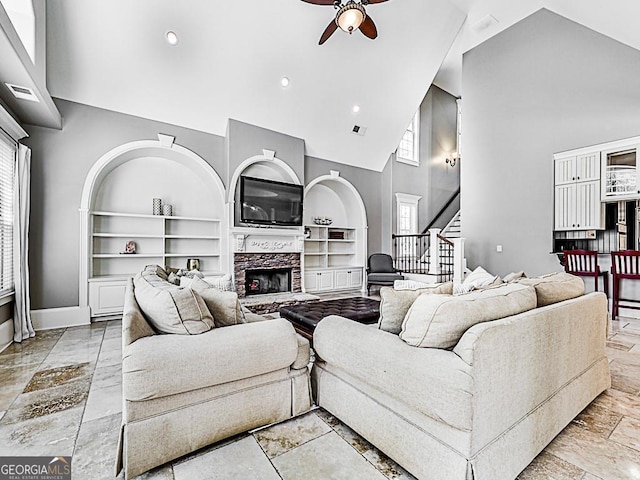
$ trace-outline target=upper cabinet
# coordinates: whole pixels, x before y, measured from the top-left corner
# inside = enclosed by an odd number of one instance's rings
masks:
[[[600,152],[596,151],[574,156],[556,158],[555,163],[555,184],[560,185],[573,183],[579,181],[596,181],[600,179]]]
[[[637,154],[639,145],[620,145],[602,150],[601,154],[602,162],[602,197],[604,201],[620,200],[631,199],[640,197],[640,188],[638,170],[640,166],[637,160]]]
[[[604,214],[606,202],[640,199],[640,163],[636,157],[640,148],[640,136],[558,153],[554,155],[554,231],[573,231],[600,230],[605,228]]]
[[[555,208],[554,215],[554,227],[555,231],[568,230],[590,230],[603,228],[603,211],[600,195],[600,151],[592,151],[575,155],[559,154],[554,157],[555,186],[554,191]]]

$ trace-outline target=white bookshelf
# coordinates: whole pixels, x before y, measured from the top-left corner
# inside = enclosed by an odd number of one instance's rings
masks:
[[[361,197],[353,185],[339,176],[339,172],[331,171],[329,175],[320,176],[310,182],[305,189],[304,218],[305,230],[311,233],[305,240],[302,266],[304,291],[315,292],[346,289],[359,289],[364,291],[364,265],[366,260],[367,240],[367,227],[366,214]],[[318,225],[312,220],[316,217],[329,217],[334,221],[329,225]]]
[[[209,275],[221,275],[221,219],[217,218],[151,215],[101,211],[92,211],[90,215],[92,236],[90,281],[131,277],[143,269],[145,265],[153,263],[176,268],[186,268],[187,258],[199,258],[202,272]],[[134,241],[136,245],[136,254],[123,254],[127,241]]]

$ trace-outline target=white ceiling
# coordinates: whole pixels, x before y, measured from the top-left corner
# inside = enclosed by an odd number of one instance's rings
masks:
[[[460,77],[462,53],[543,7],[545,7],[640,50],[639,1],[630,0],[473,0],[395,0],[366,7],[378,26],[379,36],[374,42],[356,32],[352,37],[338,30],[323,46],[316,45],[321,34],[334,15],[333,7],[312,5],[298,0],[253,0],[233,1],[211,0],[47,0],[48,89],[53,96],[212,133],[224,136],[228,117],[305,139],[307,155],[381,171],[439,69],[435,83],[455,95],[462,95]],[[490,13],[499,21],[480,32],[473,29],[475,23]],[[179,45],[171,48],[163,38],[168,29],[179,33]],[[350,133],[354,123],[368,128],[364,138]],[[283,90],[278,81],[285,75],[291,79],[291,85]],[[355,115],[351,109],[356,103],[362,109]]]

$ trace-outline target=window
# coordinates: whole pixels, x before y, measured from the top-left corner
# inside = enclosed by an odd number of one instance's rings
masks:
[[[419,166],[419,110],[418,110],[404,133],[397,150],[396,157],[397,161],[417,166]]]
[[[413,235],[418,233],[418,202],[421,197],[413,195],[401,193],[396,193],[397,220],[396,235]],[[404,256],[411,255],[415,245],[415,239],[410,237],[399,237],[398,244],[398,253]]]
[[[17,152],[17,144],[0,130],[0,296],[13,292],[14,288],[13,267],[13,187],[14,168]]]
[[[418,202],[421,197],[414,195],[402,193],[396,193],[397,213],[397,235],[409,235],[418,233]]]

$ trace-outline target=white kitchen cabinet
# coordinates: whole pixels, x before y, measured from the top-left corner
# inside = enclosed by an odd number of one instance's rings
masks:
[[[554,159],[555,184],[554,191],[554,230],[559,231],[590,230],[604,228],[604,209],[601,202],[600,183],[600,151],[593,151],[576,155],[557,155]]]

